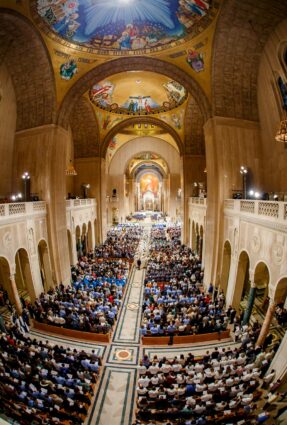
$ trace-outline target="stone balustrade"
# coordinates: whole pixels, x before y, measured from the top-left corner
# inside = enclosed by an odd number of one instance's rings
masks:
[[[258,218],[282,222],[286,223],[287,219],[287,203],[285,202],[268,201],[258,200],[240,200],[228,199],[224,201],[224,209],[226,213],[231,213],[249,216],[257,216]]]
[[[46,215],[46,202],[42,201],[36,202],[24,202],[14,203],[0,204],[0,222],[6,222],[16,219],[14,218],[21,219],[36,216],[42,215]]]
[[[207,205],[207,198],[196,197],[193,197],[189,198],[189,206],[197,205],[206,207]]]
[[[96,199],[92,198],[88,198],[86,199],[74,199],[66,200],[66,209],[69,210],[81,208],[91,207],[95,207],[96,205]]]

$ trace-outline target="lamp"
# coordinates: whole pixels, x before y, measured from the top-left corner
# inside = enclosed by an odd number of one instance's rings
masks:
[[[30,200],[30,176],[28,172],[24,172],[22,175],[23,188],[24,198],[24,202],[29,202]]]
[[[65,173],[66,173],[67,176],[76,176],[77,174],[77,173],[72,163],[72,160],[70,160],[70,162],[67,168]]]
[[[248,198],[247,197],[247,184],[246,179],[248,171],[246,167],[245,166],[241,166],[240,169],[240,174],[242,175],[243,179],[243,189],[244,199]]]

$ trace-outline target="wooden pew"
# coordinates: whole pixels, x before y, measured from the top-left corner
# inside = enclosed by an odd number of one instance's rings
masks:
[[[33,323],[33,329],[41,331],[46,332],[60,336],[89,341],[93,342],[110,343],[110,333],[104,334],[87,332],[70,329],[38,322],[34,320]]]
[[[222,331],[220,334],[217,332],[203,334],[187,335],[174,335],[173,344],[183,344],[185,345],[205,342],[218,341],[225,339],[230,337],[230,329],[225,330],[227,331]],[[142,339],[142,345],[150,345],[152,346],[157,345],[168,345],[170,338],[169,336],[143,336]]]

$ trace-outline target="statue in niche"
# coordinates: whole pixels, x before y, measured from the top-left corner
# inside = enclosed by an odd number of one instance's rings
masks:
[[[29,250],[32,256],[33,255],[35,254],[35,248],[34,233],[33,228],[30,228],[28,231],[28,244]]]

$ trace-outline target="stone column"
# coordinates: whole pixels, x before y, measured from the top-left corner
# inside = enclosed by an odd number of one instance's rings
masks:
[[[270,299],[269,304],[269,305],[263,324],[256,344],[262,346],[268,334],[271,322],[276,308],[276,304],[275,301]]]
[[[13,296],[13,300],[11,301],[14,301],[18,314],[21,314],[22,312],[22,306],[19,295],[15,279],[15,274],[11,274],[9,278],[11,283],[11,287]]]
[[[78,261],[77,250],[77,240],[75,232],[72,231],[71,234],[71,242],[72,260],[72,265],[76,265]]]
[[[250,317],[251,316],[254,303],[256,294],[256,287],[254,282],[252,282],[251,285],[249,293],[248,298],[247,306],[245,311],[242,323],[242,325],[246,325],[249,323]]]

